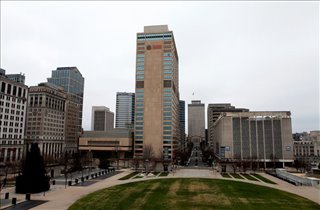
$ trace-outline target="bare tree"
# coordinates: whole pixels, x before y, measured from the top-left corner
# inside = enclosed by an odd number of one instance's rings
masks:
[[[154,155],[155,157],[153,147],[149,144],[147,145],[145,145],[143,151],[143,159],[145,171],[147,172],[148,168],[149,162],[154,161]]]

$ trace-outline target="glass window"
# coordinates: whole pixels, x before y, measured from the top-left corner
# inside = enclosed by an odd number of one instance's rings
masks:
[[[164,79],[172,79],[172,76],[166,75],[165,74]]]
[[[136,108],[136,111],[143,111],[145,109],[143,108]]]
[[[143,117],[136,117],[136,119],[137,121],[142,120],[143,120]]]
[[[173,118],[169,117],[164,117],[164,120],[171,120]]]
[[[137,103],[136,106],[137,107],[143,107],[145,105],[141,103]]]
[[[163,69],[166,70],[171,70],[172,68],[172,66],[163,66]]]
[[[136,125],[143,125],[143,122],[136,122]]]
[[[136,113],[136,116],[143,116],[143,113]]]
[[[137,58],[137,62],[144,62],[144,58]]]
[[[171,97],[164,97],[164,101],[171,101]]]
[[[169,93],[165,93],[164,96],[166,97],[170,97],[173,96]]]
[[[144,67],[139,67],[141,66],[137,67],[137,70],[144,70]]]
[[[137,71],[137,73],[135,74],[140,75],[144,75],[144,71]]]
[[[166,61],[172,61],[172,57],[164,57],[163,60]]]
[[[146,56],[143,54],[138,54],[137,56],[138,58],[142,58]]]
[[[143,80],[144,78],[144,76],[137,76],[136,79],[139,80]]]
[[[171,116],[171,112],[164,112],[164,116]]]
[[[163,56],[172,56],[172,54],[170,53],[164,53]]]
[[[143,130],[143,126],[136,126],[136,130]]]
[[[171,141],[165,140],[164,139],[163,144],[171,144]]]
[[[134,133],[139,134],[143,134],[143,131],[137,131]]]
[[[135,136],[135,139],[143,139],[143,136]]]
[[[167,139],[171,139],[171,136],[165,136],[162,138]]]
[[[171,106],[171,102],[164,102],[164,106]]]
[[[171,135],[173,133],[170,131],[164,131],[163,134],[165,135],[169,135],[167,134]]]
[[[144,63],[137,63],[137,66],[141,67],[139,66],[144,66]]]
[[[135,91],[138,93],[143,93],[145,91],[143,89],[139,89]]]
[[[172,90],[169,88],[164,88],[164,92],[168,92],[167,93],[169,92],[170,94]]]
[[[171,125],[173,123],[171,122],[165,122],[162,124],[167,125]]]
[[[144,97],[144,93],[137,93],[136,96],[136,98],[143,98]]]
[[[163,61],[163,65],[172,65],[172,62],[166,62],[168,61],[164,62]]]
[[[164,74],[172,74],[172,71],[170,70],[164,70],[164,72],[163,70]]]

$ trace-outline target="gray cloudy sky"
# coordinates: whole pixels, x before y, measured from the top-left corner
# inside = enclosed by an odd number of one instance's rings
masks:
[[[189,1],[169,2],[122,2],[99,1],[93,2],[80,1],[58,2],[17,2],[1,1],[1,68],[6,69],[7,73],[26,73],[26,85],[36,85],[52,75],[50,71],[62,66],[77,66],[85,78],[84,111],[83,126],[85,130],[90,129],[91,117],[91,107],[95,105],[105,105],[115,112],[116,91],[134,92],[136,32],[142,32],[145,25],[167,24],[174,33],[179,56],[180,80],[180,98],[188,103],[195,99],[199,99],[206,104],[211,103],[231,103],[238,107],[244,107],[256,111],[268,110],[273,111],[291,110],[293,132],[309,131],[319,129],[319,2],[193,2]]]

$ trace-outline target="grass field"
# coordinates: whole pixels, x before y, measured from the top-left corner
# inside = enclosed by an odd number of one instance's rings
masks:
[[[140,172],[133,172],[119,179],[120,180],[126,180],[131,178],[139,173]]]
[[[276,183],[258,174],[250,174],[253,176],[256,178],[257,178],[263,181],[264,182],[271,184],[276,184]]]
[[[138,182],[121,185],[116,186],[98,191],[88,195],[82,198],[72,205],[68,210],[79,210],[128,209],[144,209],[148,210],[167,209],[243,209],[275,209],[279,210],[286,209],[300,209],[298,210],[320,209],[319,205],[304,198],[288,193],[270,188],[247,183],[225,180],[201,179],[195,178],[183,179],[163,179]]]

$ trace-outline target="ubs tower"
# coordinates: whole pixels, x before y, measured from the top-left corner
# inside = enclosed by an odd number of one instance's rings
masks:
[[[144,26],[144,32],[137,33],[136,64],[135,109],[135,123],[134,130],[135,134],[134,151],[134,157],[138,158],[146,156],[146,154],[152,154],[153,158],[172,160],[174,152],[177,148],[180,140],[179,117],[179,81],[178,56],[174,38],[173,32],[169,30],[167,25],[159,25],[157,26]]]

